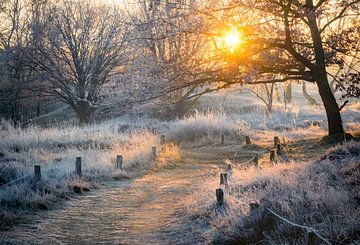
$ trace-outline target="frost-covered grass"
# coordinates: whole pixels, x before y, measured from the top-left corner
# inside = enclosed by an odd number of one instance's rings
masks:
[[[359,206],[360,194],[360,143],[355,141],[329,149],[319,160],[306,163],[295,163],[279,164],[273,167],[267,166],[260,170],[253,168],[239,170],[235,169],[228,188],[225,193],[226,208],[218,208],[215,203],[215,190],[218,186],[218,180],[212,179],[187,202],[184,214],[186,219],[192,221],[192,225],[203,227],[203,236],[206,242],[218,244],[228,241],[234,244],[248,244],[252,243],[271,244],[320,244],[325,242],[316,235],[310,234],[306,228],[299,228],[285,221],[271,213],[272,211],[291,222],[314,229],[319,235],[333,244],[354,243],[360,243],[360,211]]]
[[[317,91],[316,86],[309,84],[308,91],[312,97],[316,99],[319,105],[310,105],[302,94],[301,85],[293,84],[293,97],[292,102],[286,105],[274,99],[273,109],[271,113],[267,112],[264,104],[249,91],[234,87],[234,88],[203,96],[197,109],[200,111],[206,111],[210,109],[215,113],[220,112],[226,113],[229,121],[245,123],[252,132],[264,132],[272,134],[279,132],[287,134],[294,139],[304,138],[304,136],[315,136],[313,137],[325,136],[327,132],[327,123],[326,114]],[[341,110],[345,129],[351,132],[359,130],[360,118],[360,104],[358,100],[354,100]],[[338,100],[340,105],[343,102]]]
[[[0,186],[25,176],[24,179],[4,187],[0,187],[0,220],[2,220],[0,229],[6,229],[14,220],[19,215],[29,210],[46,209],[61,198],[66,198],[76,192],[81,192],[95,185],[98,180],[121,176],[128,178],[134,177],[151,166],[153,162],[151,155],[151,147],[158,144],[159,140],[157,136],[145,129],[133,130],[131,134],[119,133],[110,126],[104,125],[80,127],[61,127],[48,128],[30,127],[26,129],[13,128],[9,123],[0,132],[0,137],[4,140],[0,140]],[[74,176],[75,168],[75,159],[80,155],[82,159],[83,175],[81,179]],[[41,182],[35,183],[33,177],[33,165],[40,165],[42,169]],[[122,154],[124,159],[123,170],[115,170],[115,164],[116,155]]]
[[[243,141],[244,136],[248,129],[249,128],[245,124],[238,121],[231,120],[227,114],[223,112],[214,112],[210,111],[202,112],[197,111],[192,115],[175,121],[170,124],[169,128],[166,132],[166,138],[182,146],[198,146],[210,144],[217,144],[221,143],[221,136],[224,135],[227,143],[231,143]]]
[[[174,164],[178,164],[181,159],[180,153],[180,149],[176,144],[172,143],[167,143],[163,145],[162,144],[160,153],[158,156],[156,160],[157,162],[157,166],[160,167],[168,166]]]

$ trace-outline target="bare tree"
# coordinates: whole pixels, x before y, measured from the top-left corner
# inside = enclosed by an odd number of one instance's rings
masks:
[[[329,135],[344,134],[344,130],[339,107],[330,87],[328,77],[330,69],[338,64],[343,57],[353,55],[357,47],[359,29],[354,27],[351,21],[340,30],[334,31],[333,27],[340,19],[347,18],[356,21],[359,16],[356,10],[359,6],[360,0],[343,1],[305,0],[240,0],[236,1],[230,1],[228,5],[224,4],[216,8],[207,6],[199,11],[208,17],[204,23],[212,21],[216,23],[224,23],[241,33],[242,39],[240,45],[229,48],[229,52],[219,52],[217,57],[212,56],[208,63],[216,64],[218,69],[214,69],[214,65],[210,65],[211,68],[206,76],[196,76],[189,84],[204,82],[222,83],[215,89],[220,89],[236,83],[258,84],[263,83],[274,83],[290,81],[303,81],[316,83],[328,120],[328,129]],[[269,73],[279,78],[268,80]]]
[[[190,94],[196,90],[197,86],[191,86],[167,91],[167,93],[161,93],[172,86],[180,87],[184,80],[187,80],[189,76],[189,70],[200,63],[198,58],[199,50],[203,48],[207,40],[198,36],[197,34],[189,31],[188,25],[198,25],[190,22],[193,14],[193,1],[169,1],[144,0],[139,1],[136,10],[132,9],[131,16],[134,25],[133,40],[134,38],[132,55],[133,57],[132,70],[133,80],[136,75],[147,78],[142,81],[148,81],[142,85],[146,90],[146,97],[159,97],[152,103],[157,103],[162,108],[166,115],[182,116],[197,100],[197,97],[190,100],[184,101]]]
[[[114,7],[99,3],[95,1],[78,0],[74,1],[63,0],[59,2],[49,3],[43,8],[42,16],[37,18],[37,22],[33,26],[35,36],[33,54],[29,61],[38,71],[44,82],[43,86],[39,89],[45,93],[60,99],[74,109],[78,116],[81,123],[87,123],[95,110],[99,107],[101,100],[100,92],[109,81],[110,76],[119,72],[125,60],[124,53],[127,43],[126,37],[127,33],[127,28],[119,10]]]
[[[249,90],[258,98],[264,103],[268,112],[271,113],[273,108],[273,103],[275,91],[275,83],[270,83],[272,84],[261,84],[250,86],[249,86],[248,90]]]
[[[28,100],[36,96],[37,95],[30,90],[34,70],[33,70],[27,66],[25,60],[31,44],[31,33],[29,28],[31,17],[30,5],[28,1],[14,0],[10,0],[6,1],[2,1],[0,8],[0,16],[2,21],[0,29],[0,64],[1,68],[0,77],[0,93],[1,97],[0,101],[1,105],[0,114],[8,119],[17,120],[28,117],[31,117],[32,105]]]

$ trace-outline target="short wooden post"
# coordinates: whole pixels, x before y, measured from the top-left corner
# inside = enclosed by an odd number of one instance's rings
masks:
[[[257,154],[255,154],[253,158],[254,165],[257,166],[258,166],[259,155]]]
[[[156,160],[156,146],[152,146],[152,159],[155,160]]]
[[[321,242],[320,242],[318,237],[316,236],[314,232],[310,231],[309,233],[308,231],[308,239],[307,244],[321,244]]]
[[[116,169],[121,169],[122,171],[123,167],[123,156],[121,155],[117,155],[116,160]]]
[[[77,176],[81,177],[82,175],[81,157],[76,157],[76,165],[75,172]]]
[[[245,136],[245,139],[246,145],[250,145],[251,143],[250,137],[249,136]]]
[[[34,177],[35,181],[39,181],[41,178],[41,166],[39,165],[34,165]]]
[[[228,172],[232,172],[232,168],[231,164],[228,164],[227,169]]]
[[[163,145],[165,144],[165,135],[161,135],[160,138],[160,144]]]
[[[223,145],[225,140],[225,137],[223,133],[221,136],[221,145]]]
[[[225,186],[228,186],[228,173],[223,173],[223,177]]]
[[[278,144],[280,144],[280,141],[278,136],[275,136],[274,139],[274,147],[277,147]]]
[[[259,214],[259,210],[260,206],[258,203],[250,203],[250,217],[257,216]]]
[[[277,153],[280,153],[281,151],[281,147],[280,143],[276,145],[276,149]]]
[[[227,186],[228,184],[228,177],[227,179],[228,175],[227,173],[220,173],[220,185],[224,185]]]
[[[222,206],[224,202],[224,191],[220,188],[218,189],[216,189],[216,194],[217,204],[220,206]]]
[[[275,163],[276,161],[276,150],[271,150],[270,155],[270,161],[271,163]]]

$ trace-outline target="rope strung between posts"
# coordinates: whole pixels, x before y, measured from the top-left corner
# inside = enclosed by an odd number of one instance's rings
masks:
[[[310,227],[305,226],[294,223],[283,217],[279,215],[270,209],[268,207],[267,210],[280,219],[284,221],[293,226],[294,226],[305,229],[313,233],[323,241],[327,244],[331,245],[331,244],[328,240],[323,237],[314,229]]]
[[[0,189],[10,185],[19,181],[26,178],[31,176],[33,174],[29,174],[27,175],[26,175],[11,181],[1,186],[0,185]]]
[[[305,229],[309,232],[311,232],[317,236],[320,239],[326,243],[326,244],[331,245],[331,242],[330,242],[325,238],[321,236],[318,232],[318,231],[313,228],[310,227],[297,224],[281,216],[273,211],[269,208],[267,208],[268,211],[278,218],[293,226]],[[257,154],[254,154],[249,160],[241,164],[246,164],[250,162],[255,158]],[[238,198],[232,198],[233,200],[239,204],[243,204],[241,202],[236,199]],[[257,153],[260,154],[262,153]]]
[[[65,166],[54,167],[50,167],[43,171],[43,172],[47,173],[46,172],[57,170],[64,170],[65,173],[63,174],[69,175],[67,174],[72,173],[70,166],[64,165]],[[18,182],[28,177],[30,177],[34,174],[28,174],[21,177],[11,181],[1,186],[0,185],[0,189],[4,188],[10,185]]]
[[[246,156],[250,157],[249,160],[246,161],[241,163],[237,163],[236,165],[246,165],[250,163],[252,163],[256,156],[259,156],[261,154],[266,153],[266,151],[258,153],[254,153],[253,155],[240,155],[242,157]],[[238,156],[239,156],[239,155],[235,155]]]

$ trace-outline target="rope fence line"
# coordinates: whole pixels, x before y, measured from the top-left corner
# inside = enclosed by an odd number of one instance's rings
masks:
[[[232,169],[231,164],[228,164],[226,173],[220,173],[220,187],[216,191],[216,198],[218,207],[224,207],[225,205],[224,195],[225,195],[224,189],[228,190],[230,178],[229,178],[232,174]],[[292,226],[298,227],[306,230],[310,235],[312,234],[327,244],[332,244],[327,239],[320,235],[320,233],[315,229],[311,227],[306,226],[297,224],[279,215],[269,208],[266,208],[267,211],[279,219],[283,221]],[[252,157],[247,161],[239,164],[246,165],[254,161],[256,166],[258,165],[256,157],[263,154],[269,152],[266,150],[258,153],[254,153]],[[281,148],[279,139],[276,135],[274,138],[274,143],[275,151],[281,151],[280,147]],[[250,210],[259,209],[260,205],[256,203],[250,203]],[[232,200],[239,204],[243,204],[237,198],[229,197]],[[272,160],[274,150],[271,150],[270,161]],[[247,135],[247,144],[250,144],[250,139]],[[285,161],[287,158],[286,156],[282,151]],[[247,156],[246,154],[241,156]]]
[[[77,157],[76,159],[75,166],[75,171],[71,170],[69,165],[59,166],[56,167],[52,166],[48,167],[47,169],[43,170],[43,173],[48,173],[46,172],[57,170],[61,170],[65,172],[64,174],[67,175],[74,173],[79,176],[81,177],[82,173],[81,162],[81,157]],[[42,178],[41,177],[41,166],[39,165],[34,165],[34,175],[32,174],[28,174],[13,180],[1,186],[0,185],[0,189],[4,188],[21,181],[29,177],[33,176],[38,179]],[[250,157],[249,160],[248,160],[244,162],[240,164],[242,165],[246,165],[252,162],[254,162],[257,167],[258,163],[258,156],[267,152],[267,151],[263,150],[265,151],[255,153],[253,154],[241,155],[237,155],[235,156],[246,157]],[[121,155],[117,155],[116,157],[116,161],[115,166],[117,169],[122,169],[123,160],[123,156]],[[154,161],[156,158],[157,153],[156,150],[156,146],[152,146],[151,152],[152,158]],[[166,143],[164,135],[161,135],[161,140],[160,144],[162,145]],[[247,144],[251,144],[250,139],[247,135]],[[223,141],[224,140],[224,136],[223,134],[221,140]]]
[[[259,168],[259,156],[260,156],[266,153],[270,153],[270,157],[269,159],[271,164],[277,163],[277,157],[279,156],[282,160],[287,161],[288,161],[288,159],[285,153],[282,148],[282,146],[280,140],[278,136],[274,136],[274,148],[270,150],[264,150],[257,152],[252,153],[254,154],[239,154],[235,153],[234,156],[234,163],[237,156],[238,157],[250,157],[247,161],[239,163],[236,163],[236,166],[243,166],[245,167],[252,163],[253,163],[255,167],[259,170],[261,170],[261,168]],[[227,177],[232,175],[232,168],[231,164],[228,164],[228,167],[226,172],[224,172],[220,173],[220,186],[216,191],[216,197],[218,206],[222,206],[224,202],[224,191],[222,187],[226,187],[224,188],[227,189],[228,185]],[[249,136],[246,136],[246,145],[250,145],[252,144]]]
[[[73,175],[77,176],[81,178],[82,176],[82,164],[81,157],[76,157],[75,166],[73,170],[69,164],[65,164],[61,166],[48,166],[43,170],[41,170],[41,165],[34,165],[34,173],[32,174],[27,174],[11,181],[0,186],[0,190],[7,187],[24,180],[27,178],[34,178],[35,181],[39,181],[41,178],[41,173],[47,173],[51,171],[55,171],[58,170],[62,171],[64,175]],[[115,169],[123,170],[123,155],[116,155],[116,160],[114,164]],[[157,150],[155,145],[151,147],[151,159],[156,162],[155,163],[156,165],[157,151]],[[91,161],[86,164],[91,164],[97,162]],[[165,144],[165,143],[164,139],[161,143],[161,145]],[[164,138],[164,136],[161,137]]]
[[[21,180],[22,180],[28,177],[32,176],[32,174],[28,174],[26,175],[11,181],[1,186],[0,185],[0,189],[1,189],[7,186],[11,186],[10,185],[20,181]]]
[[[58,170],[67,170],[69,171],[65,171],[64,175],[65,174],[67,175],[72,172],[69,166],[61,166],[57,167],[50,167],[42,171],[46,173],[51,171]],[[13,180],[1,186],[0,185],[0,189],[1,189],[16,183],[29,177],[34,177],[34,174],[27,174],[23,176]],[[33,165],[36,166],[40,166],[38,165]]]
[[[46,168],[48,169],[43,170],[43,173],[48,173],[46,172],[57,170],[61,170],[65,172],[64,174],[68,175],[75,172],[76,175],[80,176],[82,175],[81,162],[81,157],[77,157],[76,160],[75,167],[75,171],[71,170],[69,165],[59,166],[55,167],[53,166]],[[267,152],[268,151],[264,151],[252,154],[239,155],[235,154],[235,158],[236,156],[243,157],[250,157],[249,160],[248,160],[244,162],[240,164],[242,165],[246,165],[252,162],[254,162],[257,166],[258,164],[258,156]],[[13,180],[1,186],[0,185],[0,189],[4,188],[21,181],[27,178],[32,176],[32,174],[28,174]],[[116,157],[116,161],[115,166],[117,169],[122,169],[123,161],[123,156],[121,155],[117,155]],[[39,165],[34,165],[34,167],[37,166],[38,170],[34,169],[34,176],[40,179],[41,175],[41,166]],[[154,161],[156,158],[157,153],[156,150],[156,146],[152,146],[151,152],[152,158]],[[164,135],[161,135],[160,140],[160,144],[162,145],[166,143]],[[249,136],[246,136],[246,143],[247,145],[251,144],[251,142]],[[225,136],[221,134],[221,139],[222,143],[225,140]]]

